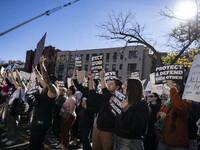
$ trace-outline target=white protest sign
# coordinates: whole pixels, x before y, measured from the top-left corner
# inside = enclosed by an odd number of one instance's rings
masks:
[[[146,79],[145,79],[141,81],[142,83],[143,86],[146,81]]]
[[[78,71],[77,74],[77,79],[79,83],[83,83],[85,80],[85,75],[86,71],[84,70],[80,71]]]
[[[152,92],[154,92],[158,94],[159,95],[161,95],[163,92],[163,84],[160,84],[156,85],[152,85],[151,93]]]
[[[131,78],[134,78],[139,79],[139,72],[135,72],[131,73]]]
[[[27,72],[22,71],[18,72],[20,73],[21,77],[27,80],[29,80],[31,76],[31,74]]]
[[[184,91],[182,98],[183,99],[188,99],[194,101],[200,102],[200,53],[198,56],[197,54],[194,58],[192,66],[190,70],[189,75],[187,79],[186,85]]]
[[[72,78],[67,78],[68,89],[70,86],[71,86],[73,81],[72,82]]]
[[[150,76],[150,81],[153,86],[155,83],[155,73],[152,73],[148,76]]]
[[[75,66],[78,67],[82,67],[82,58],[80,57],[76,57],[75,60]]]
[[[64,82],[65,81],[58,81],[59,88],[60,87],[65,87]]]
[[[150,81],[148,81],[147,85],[144,91],[151,91],[152,87],[152,85]]]
[[[112,71],[113,72],[106,72],[105,75],[105,79],[106,81],[114,79],[118,78],[117,77],[116,72]]]
[[[5,68],[2,66],[1,69],[1,74],[3,74]]]
[[[111,111],[115,116],[120,115],[122,110],[121,105],[122,100],[123,100],[127,97],[125,95],[118,91],[115,91],[113,102],[110,104],[112,108]]]

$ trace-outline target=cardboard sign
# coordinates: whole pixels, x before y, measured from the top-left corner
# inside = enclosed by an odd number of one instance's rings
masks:
[[[105,79],[106,81],[114,79],[118,78],[117,77],[117,76],[116,72],[112,71],[114,72],[106,72],[105,75]]]
[[[134,78],[139,79],[139,72],[135,72],[131,73],[131,78]]]
[[[80,71],[78,71],[77,74],[77,79],[79,83],[79,84],[84,82],[85,80],[85,75],[86,71],[84,70]]]
[[[155,80],[155,84],[161,84],[164,82],[162,81],[169,80],[183,80],[184,78],[184,66],[182,65],[170,65],[168,66],[156,67]]]
[[[114,97],[113,102],[110,104],[112,108],[111,107],[111,112],[116,116],[121,114],[122,110],[121,103],[126,97],[125,95],[118,91],[115,91],[115,93],[113,97]]]
[[[197,54],[194,58],[192,66],[190,70],[189,75],[187,79],[186,85],[184,91],[182,98],[183,99],[188,99],[194,101],[200,102],[200,53],[198,56]]]
[[[103,55],[98,55],[100,56],[92,56],[92,63],[91,67],[92,65],[91,69],[94,73],[97,72],[99,72],[103,67]]]
[[[21,77],[27,80],[29,80],[31,76],[31,74],[27,72],[21,71],[18,73],[22,76]]]
[[[82,58],[80,57],[76,57],[75,60],[75,67],[81,68],[82,66]]]

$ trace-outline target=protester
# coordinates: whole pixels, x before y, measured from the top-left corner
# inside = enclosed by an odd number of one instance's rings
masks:
[[[34,71],[39,82],[42,86],[44,89],[44,91],[39,96],[37,99],[37,105],[35,106],[35,110],[32,123],[31,126],[31,131],[30,144],[29,146],[30,150],[43,150],[43,143],[47,130],[51,127],[54,101],[58,94],[58,82],[56,77],[54,76],[49,76],[45,67],[44,61],[45,63],[45,58],[42,56],[40,59],[40,63],[41,75],[35,66]]]
[[[172,150],[176,149],[181,150],[187,150],[189,146],[188,129],[188,117],[192,107],[191,103],[186,100],[181,100],[182,94],[184,89],[184,85],[182,82],[178,82],[174,83],[173,82],[172,80],[167,80],[167,85],[169,86],[170,90],[170,99],[164,103],[157,115],[157,118],[162,118],[165,122],[164,131],[164,135],[159,136],[158,150]]]
[[[68,97],[64,104],[63,105],[61,109],[62,122],[61,125],[61,139],[62,149],[65,150],[68,148],[68,145],[70,141],[71,135],[71,129],[74,122],[76,118],[75,108],[76,106],[76,100],[74,96],[73,95],[75,92],[75,90],[73,86],[70,86],[67,91],[67,97]]]
[[[145,150],[156,150],[157,140],[156,142],[156,137],[155,133],[154,124],[155,123],[157,119],[156,116],[160,109],[161,105],[161,101],[158,94],[154,92],[152,94],[151,92],[148,96],[149,105],[150,109],[150,115],[148,121],[147,132],[145,136],[145,139],[144,144]]]
[[[116,117],[115,127],[114,146],[114,150],[125,150],[123,149],[130,150],[140,150],[144,149],[143,144],[143,139],[145,134],[149,113],[149,109],[145,99],[143,87],[141,81],[137,79],[127,79],[123,86],[123,93],[128,97],[124,100],[123,100],[121,105],[123,110],[121,114]]]

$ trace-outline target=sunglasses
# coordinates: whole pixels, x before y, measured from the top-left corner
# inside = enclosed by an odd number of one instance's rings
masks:
[[[156,97],[152,95],[151,95],[147,97],[153,98],[151,97]]]

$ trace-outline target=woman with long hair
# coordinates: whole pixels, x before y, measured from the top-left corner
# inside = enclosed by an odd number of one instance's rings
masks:
[[[124,84],[123,87],[123,93],[127,96],[126,100],[123,100],[121,105],[123,110],[121,114],[122,115],[117,116],[115,126],[114,146],[114,150],[142,150],[144,149],[143,144],[143,139],[145,132],[149,114],[149,111],[148,106],[145,100],[144,92],[142,84],[140,80],[138,79],[127,79]]]
[[[175,150],[173,149],[182,150],[187,150],[188,148],[189,143],[188,134],[188,117],[191,110],[192,106],[191,102],[184,100],[181,99],[184,89],[184,85],[183,82],[175,82],[175,83],[171,80],[167,80],[167,85],[169,86],[170,90],[170,99],[165,102],[164,103],[157,115],[157,119],[162,118],[164,121],[165,119],[164,135],[163,135],[159,137],[158,150]]]

